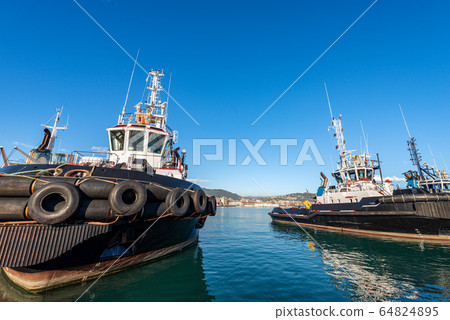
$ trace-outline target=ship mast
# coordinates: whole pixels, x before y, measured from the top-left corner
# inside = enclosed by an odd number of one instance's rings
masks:
[[[147,106],[146,111],[147,115],[150,116],[151,121],[156,127],[161,129],[166,130],[166,126],[167,116],[166,108],[167,102],[162,103],[159,96],[159,92],[163,90],[163,88],[160,83],[161,81],[160,79],[164,76],[164,72],[157,70],[151,70],[149,73],[152,77],[151,87],[149,86],[146,88],[150,90],[149,95],[150,100],[144,104]]]
[[[337,144],[336,149],[338,150],[340,158],[339,164],[341,169],[342,168],[347,167],[351,161],[350,156],[351,156],[351,152],[346,150],[345,145],[345,140],[344,138],[342,125],[341,123],[342,117],[340,114],[339,119],[332,118],[332,125],[335,132],[334,135],[335,139],[336,137]]]
[[[339,119],[335,119],[333,116],[329,97],[327,88],[326,83],[324,83],[327,99],[328,104],[332,121],[332,126],[335,132],[334,135],[337,141],[336,149],[338,150],[340,158],[339,163],[339,168],[342,168],[348,166],[350,158],[351,152],[346,151],[342,125],[341,123],[342,117],[340,114]]]
[[[63,127],[57,127],[58,121],[59,123],[61,112],[62,114],[62,109],[59,109],[58,107],[57,112],[53,126],[49,126],[42,124],[41,125],[42,127],[47,128],[52,130],[50,140],[47,148],[50,152],[53,150],[55,141],[57,137],[57,131],[60,130],[65,130],[69,127],[67,125]]]
[[[410,153],[410,160],[412,161],[413,165],[417,167],[417,169],[419,176],[423,179],[425,179],[422,169],[421,164],[422,157],[420,153],[418,148],[417,148],[415,143],[416,139],[412,137],[409,138],[411,139],[407,141],[408,146],[408,150]]]

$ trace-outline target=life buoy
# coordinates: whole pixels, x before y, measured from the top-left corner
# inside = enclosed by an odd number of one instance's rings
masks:
[[[350,180],[347,181],[347,185],[349,188],[352,184],[352,181]]]
[[[143,208],[147,201],[147,194],[146,190],[142,184],[138,182],[132,181],[123,181],[114,187],[109,195],[108,200],[112,210],[118,215],[125,216],[130,216],[139,212]]]
[[[28,204],[28,214],[31,219],[43,224],[54,224],[63,222],[69,218],[78,210],[80,203],[80,197],[78,189],[74,186],[70,184],[62,182],[58,182],[54,183],[50,183],[44,186],[31,195]]]
[[[208,204],[207,209],[208,213],[212,216],[216,216],[217,204],[215,196],[208,196]]]
[[[197,213],[201,213],[205,212],[208,203],[208,199],[205,193],[202,189],[197,189],[199,190],[195,190],[191,195],[192,202],[195,210]]]
[[[189,209],[190,205],[190,199],[185,190],[180,188],[177,188],[168,193],[165,201],[167,212],[179,217],[186,215]]]

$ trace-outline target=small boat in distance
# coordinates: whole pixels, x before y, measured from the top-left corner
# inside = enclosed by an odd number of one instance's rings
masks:
[[[341,117],[337,119],[332,118],[332,122],[340,158],[337,168],[332,174],[338,184],[334,186],[327,186],[328,180],[322,172],[323,181],[317,192],[317,203],[311,205],[304,208],[274,208],[269,214],[275,223],[288,223],[334,231],[371,235],[425,240],[450,241],[450,193],[430,193],[425,190],[413,187],[401,190],[393,190],[390,180],[378,184],[375,180],[375,172],[378,171],[382,181],[381,165],[377,155],[377,161],[372,161],[366,153],[355,155],[345,149],[345,143],[342,132]]]
[[[151,70],[147,79],[151,79],[151,85],[146,86],[147,100],[136,104],[134,113],[125,114],[125,105],[117,125],[108,128],[110,152],[85,152],[75,151],[69,154],[53,154],[53,147],[60,114],[59,110],[51,133],[46,127],[43,143],[29,154],[15,148],[27,158],[24,164],[11,163],[3,150],[4,165],[0,170],[0,266],[7,277],[15,284],[29,291],[36,292],[95,278],[107,273],[115,272],[171,254],[197,242],[200,230],[204,225],[208,216],[214,216],[216,211],[216,198],[207,196],[199,186],[186,180],[188,166],[184,162],[185,152],[174,146],[178,134],[167,126],[167,103],[159,101],[160,79],[164,74],[157,70]]]

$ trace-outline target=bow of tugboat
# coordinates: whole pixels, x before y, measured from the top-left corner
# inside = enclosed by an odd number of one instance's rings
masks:
[[[111,151],[102,153],[77,151],[70,154],[56,154],[52,152],[57,130],[57,125],[60,115],[58,111],[53,127],[47,127],[42,144],[28,154],[17,148],[26,158],[26,163],[15,163],[9,160],[2,149],[4,164],[0,172],[0,266],[11,281],[26,290],[36,292],[91,279],[156,259],[178,251],[196,242],[208,216],[214,216],[216,211],[216,199],[207,195],[199,186],[186,180],[188,167],[184,162],[185,150],[179,156],[179,148],[174,148],[178,134],[166,125],[167,118],[166,103],[159,102],[160,79],[164,74],[157,70],[151,70],[148,76],[152,78],[152,85],[147,87],[149,100],[135,106],[136,112],[129,114],[122,112],[118,124],[108,129]]]

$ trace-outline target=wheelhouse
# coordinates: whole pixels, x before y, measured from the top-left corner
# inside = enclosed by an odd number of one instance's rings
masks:
[[[418,182],[418,187],[426,190],[429,192],[433,193],[446,192],[450,192],[450,181],[446,179],[437,179],[435,180],[427,180]]]
[[[117,155],[119,163],[125,163],[130,165],[133,163],[138,163],[145,160],[145,162],[155,168],[160,168],[166,166],[168,158],[171,152],[172,142],[172,134],[166,131],[148,126],[125,125],[118,125],[108,129],[110,148],[110,152]]]

